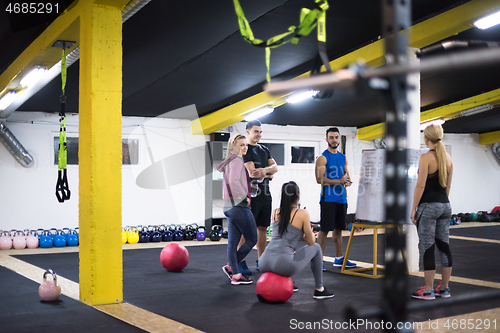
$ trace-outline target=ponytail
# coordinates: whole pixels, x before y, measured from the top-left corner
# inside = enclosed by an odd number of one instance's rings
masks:
[[[436,144],[436,152],[438,168],[439,174],[438,173],[439,178],[439,182],[442,187],[446,187],[447,183],[447,177],[448,173],[447,170],[447,159],[446,148],[442,142],[443,134],[443,130],[441,126],[433,124],[427,127],[424,131],[424,136],[430,141]]]
[[[299,187],[294,181],[290,181],[290,182],[283,184],[282,189],[281,195],[281,199],[279,213],[279,224],[278,226],[279,236],[282,237],[284,233],[285,233],[290,222],[291,212],[293,203],[297,202],[299,195]]]

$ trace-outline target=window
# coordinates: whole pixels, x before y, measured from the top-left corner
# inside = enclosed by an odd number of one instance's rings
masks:
[[[308,164],[315,163],[315,147],[291,146],[291,157],[292,155],[291,163],[304,163]]]
[[[285,149],[284,144],[272,143],[264,143],[260,142],[260,144],[266,146],[270,151],[272,157],[273,157],[277,164],[282,166],[285,165],[285,153],[284,155]]]
[[[139,161],[139,139],[122,139],[122,164],[127,165],[137,165]],[[78,160],[79,142],[78,137],[67,137],[67,165],[78,165]],[[59,137],[54,137],[54,164],[57,165],[58,161]]]

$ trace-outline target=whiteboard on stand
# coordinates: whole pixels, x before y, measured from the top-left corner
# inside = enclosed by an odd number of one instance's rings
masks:
[[[385,197],[385,149],[370,149],[362,151],[360,176],[358,190],[358,195],[356,216],[356,220],[383,222],[385,219],[385,210],[383,201]],[[407,178],[407,223],[410,224],[410,216],[413,200],[414,191],[418,176],[418,169],[419,159],[422,154],[428,151],[428,149],[407,149],[407,166],[406,170]]]

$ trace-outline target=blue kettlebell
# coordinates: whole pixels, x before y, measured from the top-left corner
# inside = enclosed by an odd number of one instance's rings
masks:
[[[56,228],[51,228],[49,231],[49,235],[52,239],[54,242],[54,239],[58,232]]]
[[[165,241],[169,242],[173,240],[173,232],[170,230],[165,230],[165,231],[163,235],[162,240]]]
[[[59,231],[55,237],[54,238],[53,243],[55,247],[65,247],[67,242],[65,237],[62,231]]]
[[[68,234],[67,239],[67,245],[70,246],[78,246],[79,242],[78,233],[77,235],[76,231],[72,230],[70,234]]]
[[[49,231],[45,231],[43,235],[40,237],[40,241],[39,244],[41,248],[51,248],[53,245],[53,240],[51,236]]]

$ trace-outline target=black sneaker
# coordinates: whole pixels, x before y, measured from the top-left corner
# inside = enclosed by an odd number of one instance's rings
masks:
[[[299,290],[298,287],[297,288],[294,284],[293,287],[293,292],[297,292]]]
[[[253,282],[252,278],[250,277],[244,276],[246,275],[241,274],[239,278],[235,278],[234,274],[231,279],[231,284],[234,285],[248,284],[252,284]]]
[[[324,290],[320,292],[321,291],[315,290],[313,297],[315,299],[323,299],[330,298],[334,297],[334,294],[328,291],[326,287],[324,287]]]
[[[229,265],[226,265],[222,267],[222,269],[225,274],[231,281],[232,278],[232,274],[233,276],[231,269]]]

